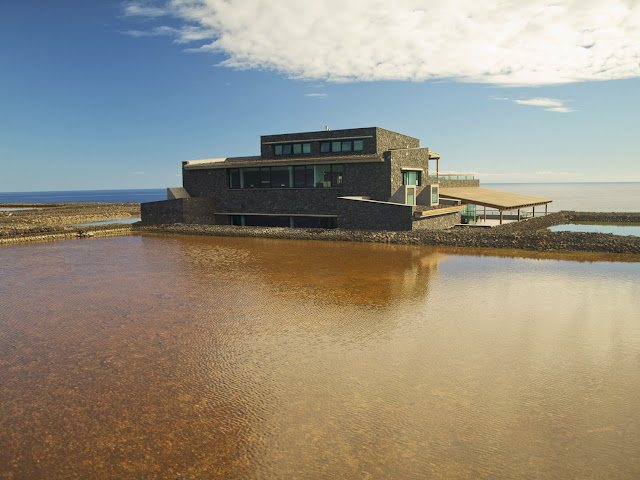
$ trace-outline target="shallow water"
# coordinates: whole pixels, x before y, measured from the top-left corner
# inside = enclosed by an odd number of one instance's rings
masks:
[[[624,225],[610,225],[602,224],[604,225],[590,224],[565,224],[549,227],[548,230],[553,231],[583,232],[590,233],[607,233],[622,236],[640,236],[640,226],[634,225],[630,226]]]
[[[119,224],[130,224],[135,223],[140,221],[142,219],[139,217],[132,217],[130,218],[118,219],[114,219],[105,221],[85,223],[73,224],[70,226],[92,226],[96,225]]]
[[[638,478],[640,471],[640,263],[586,262],[460,255],[425,247],[231,238],[133,236],[2,247],[0,255],[0,478],[293,478]]]

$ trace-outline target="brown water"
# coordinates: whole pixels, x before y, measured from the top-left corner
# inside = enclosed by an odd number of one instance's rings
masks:
[[[564,478],[640,478],[640,263],[586,262],[454,255],[425,247],[202,237],[142,237],[81,240],[0,248],[0,478]]]

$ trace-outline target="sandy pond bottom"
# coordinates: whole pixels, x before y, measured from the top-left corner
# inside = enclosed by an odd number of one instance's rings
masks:
[[[636,479],[640,474],[640,263],[588,262],[463,255],[422,247],[233,238],[134,236],[0,247],[0,478],[587,478]]]

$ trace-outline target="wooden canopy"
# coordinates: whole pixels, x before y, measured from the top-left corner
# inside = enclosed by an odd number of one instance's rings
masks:
[[[481,187],[452,187],[450,188],[440,188],[439,193],[440,197],[451,199],[460,199],[462,203],[480,205],[497,209],[501,211],[508,210],[512,210],[541,205],[546,205],[553,200],[536,197]]]

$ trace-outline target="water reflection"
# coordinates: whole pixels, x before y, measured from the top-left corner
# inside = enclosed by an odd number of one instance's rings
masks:
[[[640,390],[639,264],[593,263],[451,255],[423,247],[191,237],[121,237],[1,248],[0,298],[0,478],[94,477],[273,478],[636,478],[639,472],[640,432],[637,400]]]

